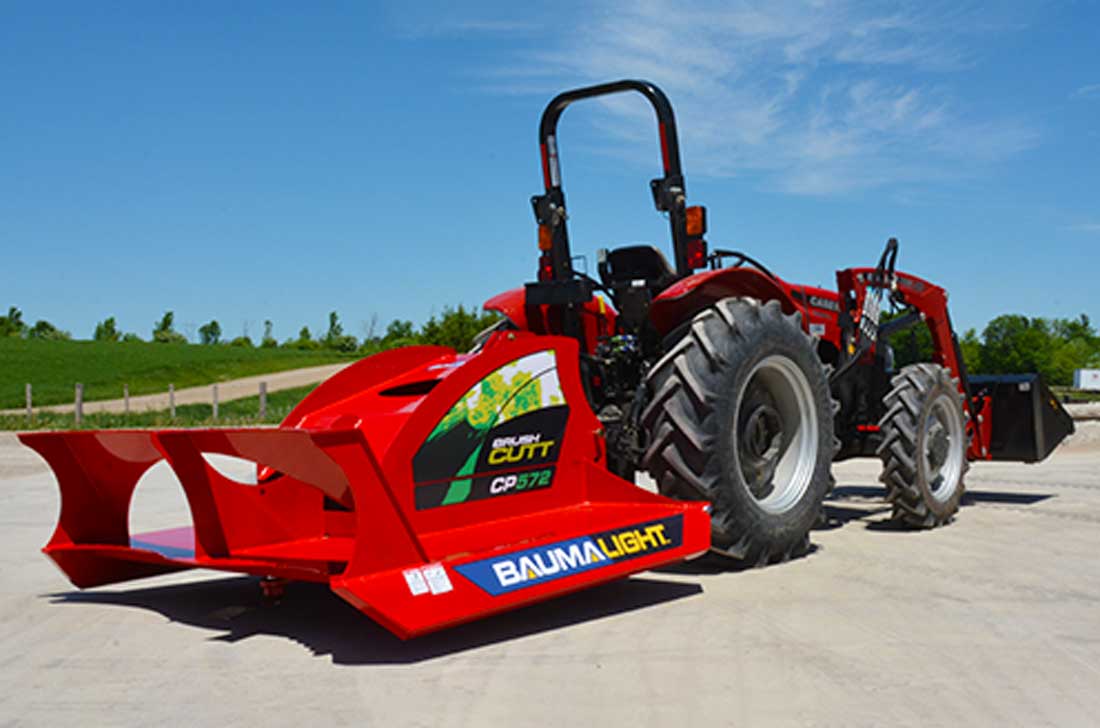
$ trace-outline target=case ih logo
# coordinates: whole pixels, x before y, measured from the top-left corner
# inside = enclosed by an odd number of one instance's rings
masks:
[[[579,573],[608,566],[617,562],[677,547],[682,544],[682,515],[629,526],[469,563],[455,567],[458,572],[491,595],[496,596]]]
[[[809,304],[815,307],[835,311],[839,311],[840,307],[838,302],[828,299],[813,295],[809,295],[808,300]]]

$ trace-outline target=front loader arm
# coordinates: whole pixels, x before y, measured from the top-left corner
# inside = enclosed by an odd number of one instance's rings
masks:
[[[968,418],[968,433],[970,437],[968,455],[969,459],[984,459],[988,456],[989,428],[982,414],[986,402],[975,400],[970,389],[968,373],[947,306],[948,293],[941,287],[911,274],[899,272],[893,275],[891,289],[894,300],[909,308],[911,317],[899,327],[891,327],[887,324],[880,328],[881,332],[907,327],[923,321],[930,332],[933,348],[933,361],[945,368],[958,380],[960,391],[964,396],[964,410]],[[837,272],[837,281],[843,307],[847,307],[855,325],[852,330],[858,332],[865,299],[878,272],[876,268],[852,268]]]

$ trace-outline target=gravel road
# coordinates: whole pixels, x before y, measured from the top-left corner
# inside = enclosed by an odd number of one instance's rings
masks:
[[[351,363],[340,363],[265,374],[217,383],[219,400],[223,402],[258,395],[260,382],[267,382],[268,393],[319,383],[346,367]],[[129,404],[131,411],[166,410],[170,407],[168,392],[130,397]],[[175,393],[176,406],[191,404],[209,404],[212,400],[212,385],[208,385],[179,389]],[[125,399],[103,400],[83,403],[85,414],[101,413],[121,413],[125,411]],[[74,408],[73,404],[35,407],[35,411],[46,411],[70,414]],[[11,415],[24,414],[25,408],[0,410],[0,414]]]

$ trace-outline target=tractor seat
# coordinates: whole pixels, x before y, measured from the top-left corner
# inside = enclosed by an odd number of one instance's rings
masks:
[[[635,285],[634,281],[645,281],[645,286],[654,295],[667,286],[675,278],[675,274],[664,256],[657,248],[647,245],[636,245],[617,248],[607,252],[606,263],[601,264],[599,272],[603,283],[613,289],[624,286]]]
[[[646,330],[650,301],[676,279],[674,272],[661,252],[652,245],[625,246],[607,252],[606,259],[599,264],[600,279],[611,291],[614,305],[618,311],[621,328],[628,332],[638,333]]]

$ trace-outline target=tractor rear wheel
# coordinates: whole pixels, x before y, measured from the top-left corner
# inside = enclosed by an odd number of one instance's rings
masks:
[[[830,483],[830,466],[835,450],[832,401],[826,371],[816,353],[813,339],[802,331],[799,314],[784,315],[777,301],[762,304],[754,299],[730,297],[696,315],[673,346],[646,374],[649,401],[641,419],[649,439],[641,464],[654,477],[661,493],[675,498],[711,501],[712,549],[750,564],[761,565],[804,553],[809,547],[808,532],[814,525]]]
[[[893,505],[893,519],[917,528],[931,528],[949,522],[958,510],[964,490],[963,476],[968,468],[965,418],[958,383],[944,367],[935,364],[921,363],[904,367],[892,380],[892,390],[885,396],[886,413],[880,422],[883,441],[878,450],[884,466],[880,479],[886,487],[886,499]]]

